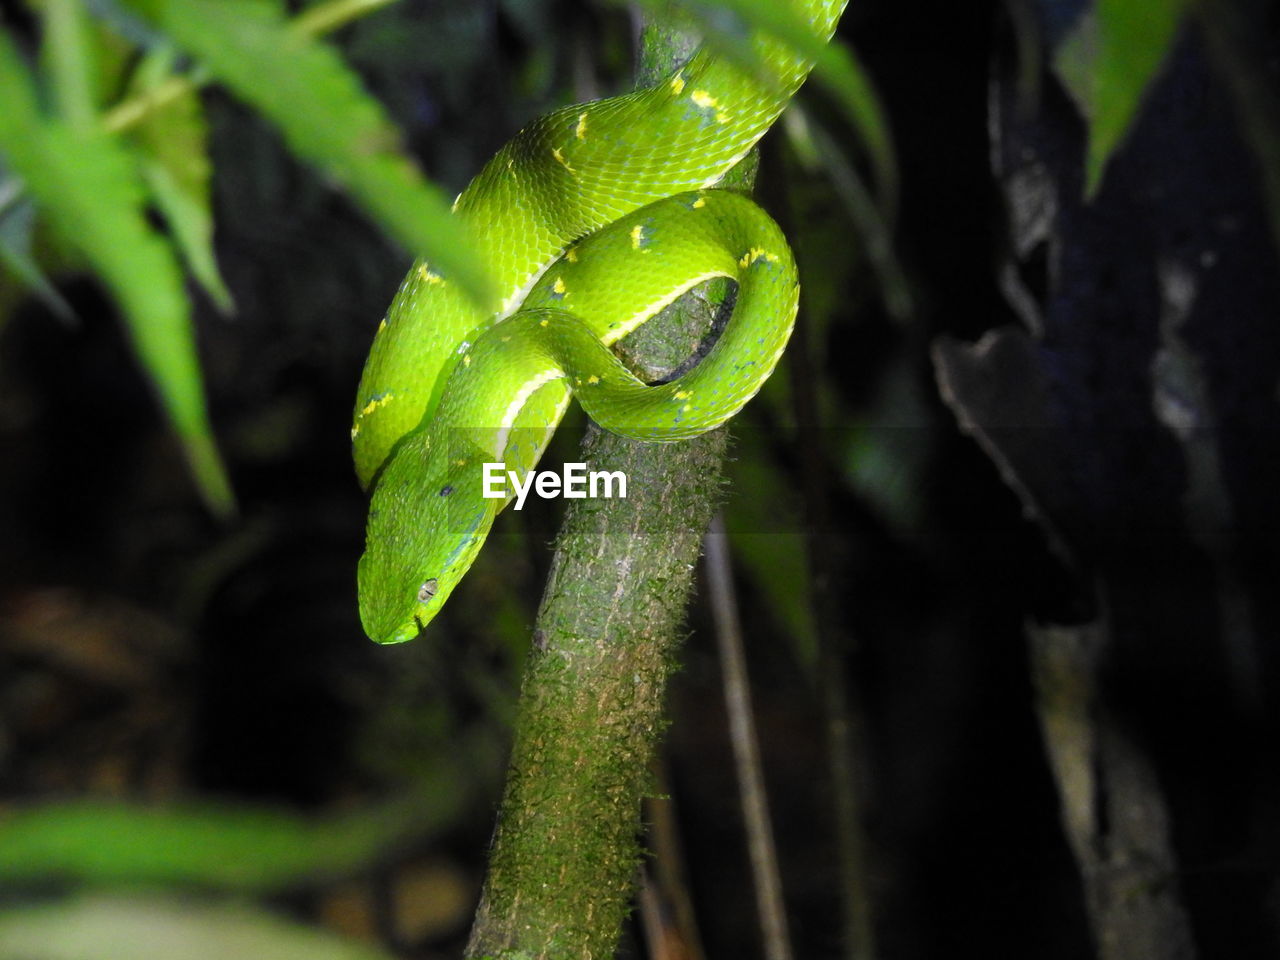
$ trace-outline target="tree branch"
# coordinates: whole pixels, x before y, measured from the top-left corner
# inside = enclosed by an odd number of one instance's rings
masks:
[[[633,895],[640,855],[641,799],[652,790],[650,761],[663,727],[666,680],[674,663],[702,537],[718,505],[726,437],[723,428],[679,444],[647,444],[589,428],[580,457],[594,470],[622,470],[628,477],[627,499],[573,500],[565,518],[534,635],[534,650],[523,682],[512,757],[484,890],[467,950],[467,957],[599,958],[612,956]],[[725,298],[723,284],[685,296],[624,341],[625,358],[649,380],[667,376],[693,354]],[[645,29],[639,82],[644,85],[681,63],[691,49],[687,39],[668,30]],[[755,155],[730,174],[735,186],[751,185]]]

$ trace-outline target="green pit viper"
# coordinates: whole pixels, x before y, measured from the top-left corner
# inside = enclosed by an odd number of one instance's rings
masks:
[[[803,82],[812,64],[775,39],[760,33],[751,39],[756,58],[773,74],[765,79],[703,48],[658,85],[626,95],[563,108],[536,120],[504,146],[454,202],[454,215],[464,219],[502,299],[484,310],[426,262],[414,264],[378,328],[358,390],[351,435],[360,484],[374,487],[358,581],[361,619],[368,636],[382,644],[411,640],[435,616],[472,563],[505,501],[482,497],[482,464],[500,461],[523,476],[535,466],[573,394],[603,429],[647,441],[673,441],[707,432],[737,413],[769,376],[788,340],[797,308],[798,283],[792,255],[776,224],[744,196],[710,188],[756,144]],[[608,348],[686,290],[711,277],[728,277],[739,287],[732,317],[709,354],[683,377],[650,387],[627,371]],[[829,38],[847,0],[789,0],[822,41]]]

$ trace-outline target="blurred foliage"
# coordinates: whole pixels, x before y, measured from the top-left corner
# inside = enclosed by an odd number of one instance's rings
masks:
[[[76,50],[52,57],[54,97],[63,116],[46,116],[18,51],[7,36],[0,38],[0,84],[6,91],[6,108],[0,121],[0,145],[10,169],[18,176],[65,242],[81,251],[110,286],[129,319],[138,355],[152,374],[211,507],[224,514],[232,510],[231,492],[213,442],[204,406],[203,388],[194,347],[188,304],[173,251],[147,223],[141,179],[133,158],[123,146],[93,125],[86,69],[75,69],[84,56]],[[51,13],[48,35],[52,44],[83,46],[87,33],[80,23],[80,8],[77,4],[62,15]],[[49,10],[60,11],[67,5],[57,2]]]
[[[1100,0],[1080,16],[1069,39],[1059,47],[1053,66],[1089,124],[1085,185],[1086,194],[1093,195],[1099,187],[1108,158],[1122,142],[1157,71],[1167,59],[1190,6],[1189,0],[1152,0],[1143,4],[1126,0]]]
[[[91,7],[102,23],[93,22],[81,0],[49,0],[38,5],[42,29],[39,78],[47,109],[36,90],[37,79],[7,35],[0,46],[0,76],[8,92],[0,145],[16,185],[7,190],[27,189],[66,244],[84,254],[120,302],[142,362],[155,383],[186,449],[201,490],[211,508],[225,516],[233,507],[232,495],[209,428],[186,296],[171,245],[180,250],[196,279],[224,311],[232,301],[214,263],[204,117],[193,87],[209,76],[223,82],[277,125],[291,148],[349,190],[406,248],[427,254],[474,296],[487,298],[487,282],[439,191],[421,178],[378,103],[365,93],[358,78],[332,50],[314,41],[305,30],[338,26],[344,18],[325,12],[352,6],[349,0],[332,0],[291,29],[279,5],[259,0],[166,0],[120,4],[106,0]],[[32,217],[8,217],[7,259],[35,289],[49,292],[28,253]],[[174,46],[198,58],[200,66],[184,77],[174,73]],[[138,41],[146,53],[135,70],[119,46]],[[150,202],[170,227],[167,235],[154,230],[145,217]],[[123,85],[124,98],[105,117],[98,114],[109,103],[105,91]],[[143,14],[154,29],[139,26],[134,13]]]
[[[239,904],[197,904],[152,896],[97,896],[82,896],[63,904],[14,910],[0,916],[0,950],[7,956],[40,957],[52,960],[82,960],[87,956],[120,957],[148,960],[174,957],[177,948],[185,960],[219,960],[231,957],[269,957],[278,960],[385,960],[388,954],[365,945],[344,942],[262,910]]]

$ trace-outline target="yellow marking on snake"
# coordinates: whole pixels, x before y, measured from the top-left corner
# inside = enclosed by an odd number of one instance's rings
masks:
[[[560,164],[572,175],[576,177],[578,172],[572,166],[564,157],[560,148],[552,148],[551,152],[554,159]]]
[[[683,283],[639,308],[629,317],[603,334],[600,339],[606,346],[610,346],[635,329],[648,319],[673,302],[680,296],[699,284],[711,279],[726,276],[720,271],[708,271],[693,276]]]
[[[553,291],[557,294],[563,295],[568,291],[562,277],[557,277],[553,285]]]
[[[700,209],[705,207],[706,203],[705,197],[700,197],[692,203],[692,209]]]
[[[569,247],[564,254],[566,260],[571,263],[575,263],[578,262],[578,256],[576,247]]]
[[[586,137],[588,113],[585,111],[579,114],[578,121],[574,131],[578,140],[585,140]]]
[[[738,261],[740,266],[744,268],[748,267],[763,258],[768,262],[777,262],[780,258],[775,254],[759,247],[751,247]]]
[[[369,401],[361,411],[361,416],[366,417],[370,415],[381,407],[395,399],[394,394],[388,393],[380,397],[374,398]]]
[[[423,263],[418,267],[418,276],[425,282],[432,285],[442,284],[446,281],[439,275],[430,270],[427,264]]]
[[[705,90],[697,89],[690,94],[690,99],[699,107],[705,109],[713,109],[716,122],[722,124],[729,122],[729,116],[721,107],[717,99]]]
[[[644,227],[642,224],[636,223],[630,231],[631,245],[633,249],[641,250],[643,241],[645,240]]]
[[[538,374],[523,384],[513,396],[501,419],[494,446],[497,451],[504,451],[508,444],[510,431],[516,419],[531,395],[538,389],[547,383],[562,377],[562,371],[556,367]]]
[[[690,391],[684,390],[679,390],[674,393],[674,398],[680,400],[688,399],[692,395]]]
[[[670,82],[670,87],[674,94],[678,95],[682,93],[685,87],[685,81],[682,74],[679,73],[674,76]]]

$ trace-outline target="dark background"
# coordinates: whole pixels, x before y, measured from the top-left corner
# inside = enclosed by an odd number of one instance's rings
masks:
[[[808,297],[806,367],[784,370],[739,420],[728,521],[735,535],[749,663],[797,956],[841,955],[831,784],[815,636],[839,659],[857,727],[857,770],[877,941],[883,958],[941,957],[969,947],[991,957],[1088,958],[1107,919],[1081,864],[1126,869],[1115,752],[1099,749],[1093,861],[1073,853],[1041,728],[1028,626],[1056,624],[1101,635],[1083,711],[1151,770],[1140,821],[1167,815],[1160,868],[1135,880],[1134,898],[1173,896],[1203,957],[1272,956],[1277,945],[1275,714],[1277,387],[1280,380],[1276,254],[1254,153],[1229,76],[1198,29],[1188,29],[1092,205],[1081,201],[1083,122],[1046,63],[1079,4],[1028,1],[1021,22],[1000,2],[902,4],[854,1],[840,28],[876,82],[896,141],[902,190],[892,239],[911,305],[887,310],[880,274],[823,172],[800,169],[777,129],[763,147],[760,196],[792,235]],[[408,263],[342,196],[289,156],[273,131],[223,92],[209,90],[219,263],[239,308],[228,320],[200,301],[199,332],[213,421],[239,497],[240,519],[221,527],[202,510],[110,305],[89,277],[59,276],[79,323],[63,325],[4,280],[0,308],[0,787],[7,802],[85,795],[271,801],[314,812],[395,789],[427,758],[478,728],[506,731],[556,523],[555,504],[505,515],[484,557],[427,636],[405,647],[377,648],[360,631],[353,586],[366,509],[351,468],[347,427],[367,342]],[[556,105],[628,88],[632,31],[626,13],[546,0],[467,3],[408,0],[339,33],[337,42],[399,124],[426,171],[452,193],[526,120]],[[708,956],[758,956],[753,902],[708,613],[695,600],[662,765],[678,819],[693,903]],[[498,798],[501,758],[482,756],[490,797],[432,839],[357,878],[365,906],[344,913],[350,888],[303,890],[280,905],[345,930],[369,930],[409,957],[455,954],[467,930]],[[1276,19],[1267,6],[1240,4],[1237,56],[1274,80]],[[424,875],[456,894],[456,908],[417,926],[394,906]],[[856,136],[821,96],[807,89],[802,101],[865,174]],[[791,607],[779,603],[771,558],[807,556],[811,572],[783,585]],[[582,420],[561,428],[559,458],[572,457]],[[1182,310],[1171,285],[1180,276],[1196,293]],[[1017,22],[1039,24],[1019,60]]]

